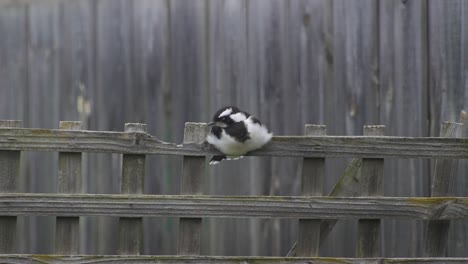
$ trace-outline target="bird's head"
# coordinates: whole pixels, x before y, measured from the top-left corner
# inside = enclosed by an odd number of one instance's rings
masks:
[[[212,122],[208,123],[209,126],[216,126],[224,128],[229,126],[235,123],[244,121],[245,120],[251,115],[247,113],[242,111],[236,107],[234,106],[227,106],[220,109],[215,113],[213,117]]]

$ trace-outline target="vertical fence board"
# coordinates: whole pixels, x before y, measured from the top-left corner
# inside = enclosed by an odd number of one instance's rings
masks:
[[[333,20],[333,89],[327,90],[325,96],[326,108],[324,124],[327,124],[327,129],[330,134],[341,135],[361,135],[363,125],[371,123],[380,123],[379,116],[380,105],[377,103],[380,89],[379,78],[379,69],[378,8],[379,1],[358,1],[334,0],[332,4]],[[331,256],[338,256],[335,252],[342,252],[339,256],[354,256],[355,252],[354,244],[356,233],[353,221],[345,220],[339,222],[327,240],[326,249],[323,254]],[[333,185],[346,167],[347,161],[331,159],[332,168],[330,172],[331,177],[327,184]],[[349,238],[344,241],[343,236]]]
[[[169,11],[170,1],[162,0],[141,0],[133,1],[132,32],[131,46],[132,52],[132,58],[130,62],[133,73],[133,81],[134,87],[128,91],[139,94],[131,97],[132,110],[128,111],[126,119],[135,122],[146,122],[148,133],[155,135],[162,140],[169,142],[181,142],[175,134],[183,134],[183,128],[172,129],[171,113],[167,107],[170,101],[168,96],[173,88],[170,84],[170,73],[169,68],[170,64],[169,27]],[[180,166],[178,162],[182,157],[158,155],[146,155],[146,172],[144,186],[144,194],[177,194],[180,186],[177,175]],[[175,218],[143,218],[143,246],[141,254],[152,254],[161,255],[175,252],[177,242]]]
[[[183,160],[182,177],[181,194],[201,194],[202,190],[202,179],[205,172],[205,168],[206,164],[205,157],[184,156]],[[179,223],[179,229],[178,250],[177,254],[182,255],[200,255],[200,242],[201,218],[180,218]],[[184,134],[184,143],[194,142],[196,143],[200,143],[204,142],[207,134],[207,125],[203,123],[186,123]]]
[[[0,193],[13,193],[18,191],[18,184],[20,169],[20,161],[21,151],[8,151],[0,150]],[[17,216],[0,216],[0,253],[16,253],[16,228]],[[17,120],[0,120],[0,128],[18,128],[22,127],[22,122]]]
[[[448,233],[450,224],[450,220],[430,220],[427,225],[425,248],[425,256],[432,257],[444,257],[446,253],[447,249]],[[441,197],[449,195],[449,187],[456,171],[456,167],[458,166],[458,160],[444,159],[437,159],[435,163],[435,167],[434,180],[433,180],[431,196],[434,197]],[[462,128],[462,123],[443,122],[441,129],[441,137],[453,137],[458,138],[461,136]]]
[[[378,257],[382,256],[381,249],[381,219],[360,219],[358,222],[358,239],[356,257]],[[384,171],[383,167],[384,163],[384,159],[371,159],[365,158],[362,159],[361,182],[362,189],[361,196],[379,196],[383,195],[383,188],[382,184]],[[364,126],[364,136],[383,136],[385,133],[385,126]]]
[[[82,153],[73,153],[59,152],[59,165],[57,185],[57,193],[70,193],[72,194],[81,192],[82,184]],[[55,249],[56,254],[70,255],[79,253],[80,238],[79,225],[79,217],[56,217],[56,224]],[[60,129],[73,130],[81,130],[82,126],[81,122],[69,121],[61,121],[59,127]]]
[[[28,66],[26,58],[27,43],[26,18],[26,8],[22,6],[9,5],[0,7],[0,36],[9,36],[3,38],[0,42],[0,60],[2,64],[0,71],[0,119],[22,118],[24,113],[23,108],[27,105],[24,101],[28,99],[22,96],[27,85],[27,78],[24,78]]]
[[[463,0],[364,1],[360,0],[241,1],[233,0],[140,0],[136,1],[82,0],[78,1],[10,1],[0,9],[0,35],[7,36],[0,43],[0,116],[22,119],[29,127],[53,127],[60,119],[71,118],[84,121],[84,126],[99,130],[119,130],[123,121],[146,122],[151,133],[167,141],[178,142],[182,140],[182,124],[187,120],[206,121],[217,107],[230,103],[237,104],[256,115],[277,134],[299,134],[303,123],[326,123],[331,134],[359,135],[363,122],[386,124],[390,136],[438,136],[441,120],[459,121],[468,101],[466,72],[468,57],[468,3]],[[299,159],[275,159],[273,166],[268,158],[250,157],[242,160],[219,165],[213,169],[209,191],[221,194],[300,194]],[[206,253],[257,255],[284,254],[295,234],[295,221],[279,220],[215,219],[221,223],[212,229]],[[394,196],[422,196],[430,194],[430,173],[427,160],[404,160],[386,161],[385,172],[396,176],[385,180],[385,193]],[[422,222],[384,219],[386,236],[383,246],[387,256],[418,256],[422,250]],[[21,190],[47,192],[55,187],[54,153],[23,153]],[[118,193],[119,155],[91,155],[86,171],[89,192]],[[19,242],[21,252],[46,253],[53,250],[52,230],[53,222],[47,217],[18,217],[18,230],[26,235]],[[154,175],[146,188],[152,193],[174,194],[179,186],[177,158],[150,157],[158,162],[146,162]],[[90,226],[85,253],[113,253],[117,245],[116,221],[99,220],[100,226]],[[173,241],[145,248],[159,254],[174,252],[176,228],[171,219],[152,219],[146,227],[151,234],[150,241]],[[346,219],[338,225],[322,248],[325,255],[352,256],[354,249],[353,244],[343,240],[343,236],[353,238],[355,230]],[[464,221],[453,221],[449,239],[449,256],[464,256],[468,227]],[[329,175],[325,181],[326,188],[332,186],[348,163],[338,159],[329,159],[327,163]],[[467,196],[466,161],[460,161],[454,195]],[[91,113],[79,112],[79,96],[90,105]],[[240,166],[241,179],[230,172],[221,178],[213,176]],[[377,68],[373,66],[377,44],[380,62]],[[145,97],[145,103],[136,104],[140,96]]]
[[[379,1],[380,75],[380,95],[379,99],[380,109],[380,123],[386,125],[387,135],[398,136],[428,136],[429,121],[433,118],[428,114],[427,71],[427,52],[428,46],[433,44],[427,42],[427,27],[426,0],[413,0],[411,1]],[[429,184],[430,180],[427,160],[417,159],[389,159],[385,164],[385,173],[393,176],[384,178],[384,187],[386,195],[393,196],[425,196],[429,194]],[[406,221],[390,219],[385,219],[383,246],[386,256],[390,257],[405,256],[419,256],[421,252],[422,223],[418,221]]]
[[[61,76],[60,51],[62,36],[59,29],[60,5],[59,1],[54,1],[44,4],[39,1],[33,1],[27,7],[27,57],[28,69],[25,78],[28,83],[27,93],[28,101],[24,106],[27,112],[23,120],[27,127],[45,127],[49,128],[56,127],[59,122],[60,80]],[[25,165],[24,166],[22,187],[28,192],[55,192],[57,169],[57,153],[26,152],[24,156]],[[25,225],[22,225],[23,235],[21,243],[25,244],[23,249],[30,253],[53,253],[55,246],[54,242],[55,217],[47,216],[37,217],[25,217]]]
[[[126,194],[133,194],[135,195],[142,194],[144,189],[145,167],[146,155],[138,155],[124,154],[122,158],[122,172],[121,193]],[[119,218],[119,254],[124,255],[139,255],[142,247],[142,218]],[[127,123],[125,126],[125,132],[146,132],[146,124]]]
[[[429,34],[428,41],[430,43],[429,56],[430,61],[429,68],[430,115],[431,121],[430,136],[438,136],[441,122],[445,121],[466,123],[468,107],[468,79],[466,74],[468,69],[468,2],[464,0],[445,1],[441,0],[428,0],[429,17],[428,26]],[[464,221],[452,221],[449,236],[448,255],[453,256],[466,256],[466,246],[468,242],[468,223]],[[466,176],[468,171],[468,162],[460,159],[458,171],[453,182],[453,189],[450,195],[459,196],[468,196],[468,180]],[[468,137],[468,130],[465,126],[462,130],[462,137]]]
[[[124,123],[134,120],[126,120],[127,114],[132,108],[125,94],[127,90],[133,90],[133,74],[131,70],[131,36],[132,6],[132,1],[120,0],[93,1],[93,15],[95,22],[93,35],[95,63],[95,84],[91,92],[93,109],[90,119],[89,125],[91,129],[102,130],[121,131]],[[121,188],[119,178],[114,175],[121,175],[121,154],[99,154],[90,156],[89,165],[95,168],[93,172],[99,174],[88,186],[92,187],[91,192],[102,193],[119,193]],[[97,218],[96,236],[96,250],[98,254],[116,254],[118,250],[118,218],[100,217]]]
[[[59,93],[60,99],[58,103],[59,107],[59,120],[78,120],[82,122],[82,129],[87,129],[89,126],[89,118],[94,110],[91,92],[94,88],[95,72],[95,64],[93,34],[95,27],[95,18],[93,15],[93,4],[94,0],[76,1],[62,2],[60,10],[59,25],[62,43],[59,47],[60,53],[60,86]],[[80,217],[80,253],[85,254],[96,254],[97,229],[96,231],[96,218],[90,217]],[[82,153],[82,192],[88,192],[96,185],[87,183],[93,181],[96,175],[93,167],[89,169],[89,156],[95,154]]]
[[[302,196],[319,196],[323,195],[323,181],[325,177],[325,158],[303,158],[302,179]],[[320,247],[320,231],[321,219],[299,219],[299,229],[296,253],[299,256],[318,256]],[[326,126],[310,125],[306,125],[305,130],[305,135],[310,136],[322,136],[326,135]]]
[[[234,105],[258,117],[258,107],[256,103],[259,94],[252,89],[253,82],[249,82],[251,65],[247,62],[249,49],[247,47],[247,42],[250,36],[247,28],[249,11],[248,7],[252,4],[247,1],[227,0],[215,1],[206,1],[207,18],[206,25],[206,44],[208,49],[206,54],[208,71],[207,85],[208,91],[206,111],[208,109],[207,118],[211,118],[215,111],[223,106]],[[257,254],[259,246],[258,241],[259,232],[258,223],[262,220],[254,219],[206,219],[209,229],[209,243],[204,248],[209,250],[201,254],[222,255],[236,255]],[[262,169],[257,169],[259,177],[250,177],[249,173],[256,164],[258,157],[240,159],[233,162],[224,162],[215,166],[209,166],[209,175],[205,190],[209,194],[248,195],[259,192],[259,184],[263,178]],[[216,177],[222,173],[223,177]]]
[[[209,86],[206,80],[209,76],[207,57],[208,48],[207,37],[207,24],[208,16],[206,8],[208,0],[195,0],[191,1],[179,0],[166,1],[168,5],[167,15],[168,27],[168,48],[167,52],[168,56],[167,67],[169,85],[163,87],[163,100],[164,116],[166,121],[163,125],[165,129],[164,137],[173,142],[181,142],[184,138],[184,125],[186,121],[203,122],[208,121],[208,105],[213,96],[208,92]],[[177,176],[181,174],[180,157],[176,159],[171,159],[169,164],[171,172],[169,178],[173,193],[178,193],[182,178]],[[177,227],[177,219],[170,219],[167,225]],[[177,241],[177,234],[172,240]],[[172,245],[177,249],[177,243]],[[178,230],[173,229],[176,235]]]

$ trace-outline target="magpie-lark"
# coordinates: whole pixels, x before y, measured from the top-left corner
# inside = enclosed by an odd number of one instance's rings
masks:
[[[268,132],[268,129],[256,118],[248,113],[241,110],[234,106],[227,106],[218,110],[215,114],[212,120],[208,125],[213,127],[207,137],[208,142],[225,155],[217,155],[212,157],[209,164],[216,164],[225,159],[235,159],[240,158],[247,153],[253,150],[260,148],[270,141],[272,137],[272,133]]]

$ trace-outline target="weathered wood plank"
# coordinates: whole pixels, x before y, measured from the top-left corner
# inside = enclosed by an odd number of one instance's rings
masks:
[[[57,187],[59,193],[80,193],[82,189],[82,172],[81,168],[82,154],[78,153],[61,152],[59,155],[59,165]],[[80,237],[79,228],[79,217],[57,217],[56,222],[55,249],[56,254],[78,254],[79,252]],[[60,129],[73,130],[81,130],[82,126],[81,122],[69,121],[61,121],[59,127]]]
[[[142,194],[144,189],[145,165],[146,159],[145,155],[123,154],[122,171],[121,193],[133,195],[138,194]],[[142,218],[119,218],[119,247],[118,252],[122,255],[139,255],[142,247]],[[128,123],[125,126],[125,132],[146,132],[146,124]]]
[[[359,219],[358,224],[358,239],[356,249],[356,257],[377,257],[381,256],[381,232],[380,227],[381,219]],[[360,185],[361,189],[360,196],[379,196],[383,194],[383,187],[382,185],[384,169],[383,171],[384,159],[374,159],[362,158],[361,177]],[[383,136],[385,133],[385,126],[364,126],[364,136]]]
[[[54,128],[58,126],[60,120],[64,120],[58,107],[61,99],[62,74],[61,59],[61,49],[65,45],[62,41],[60,18],[61,4],[57,1],[44,5],[38,1],[24,8],[27,14],[26,21],[27,36],[26,41],[27,45],[25,50],[27,69],[26,73],[23,77],[27,83],[23,100],[20,104],[23,109],[23,122],[30,127],[39,127]],[[50,153],[32,153],[28,152],[23,154],[25,163],[22,167],[22,189],[31,192],[56,192],[56,185],[58,165],[57,159],[58,155]],[[54,236],[55,222],[53,217],[30,217],[20,220],[21,226],[18,230],[22,233],[20,242],[23,252],[54,252]]]
[[[425,256],[432,257],[444,257],[447,249],[448,235],[450,220],[434,220],[428,222],[426,231],[425,252]],[[454,177],[458,163],[458,160],[452,159],[437,159],[435,165],[435,172],[433,180],[431,196],[434,197],[447,196],[449,193],[449,187],[453,177]],[[461,136],[462,132],[463,124],[450,122],[444,122],[441,127],[441,137],[452,137],[457,138]]]
[[[344,172],[328,196],[335,197],[355,197],[359,195],[360,191],[361,173],[362,159],[353,159]],[[320,243],[323,244],[325,240],[335,226],[338,220],[334,219],[327,220],[322,220],[321,224],[320,235]]]
[[[435,43],[429,39],[427,20],[429,16],[427,5],[434,0],[411,0],[409,1],[379,1],[379,48],[380,52],[379,63],[379,99],[376,103],[380,110],[380,123],[386,125],[387,135],[402,136],[438,136],[438,134],[429,134],[429,129],[435,121],[437,127],[441,123],[436,120],[439,113],[428,113],[433,104],[429,100],[440,102],[442,97],[429,95],[428,81],[432,79],[433,74],[427,71],[428,65],[435,62],[428,60],[428,47]],[[429,161],[420,159],[400,159],[396,160],[385,160],[385,175],[396,175],[396,177],[385,177],[384,184],[384,191],[387,195],[400,196],[428,196],[430,187]],[[386,256],[420,256],[422,252],[421,238],[422,234],[422,222],[403,222],[391,220],[385,222],[383,246]],[[443,19],[438,18],[436,23],[440,23]],[[436,62],[435,65],[441,66],[442,64]],[[411,171],[411,176],[406,175]]]
[[[10,193],[18,191],[18,185],[20,170],[20,158],[21,154],[20,151],[8,151],[0,150],[0,193]],[[15,253],[16,249],[16,231],[17,217],[13,216],[0,216],[0,253]],[[22,127],[22,121],[16,120],[0,120],[0,128],[11,127]]]
[[[248,154],[252,156],[279,156],[302,157],[352,157],[375,158],[468,158],[468,138],[413,137],[381,137],[347,136],[309,137],[299,136],[275,136],[270,144],[261,149]],[[189,142],[180,145],[164,142],[146,133],[134,132],[108,132],[86,131],[63,131],[52,129],[0,129],[0,150],[7,150],[82,152],[117,153],[132,154],[151,154],[201,156],[220,154],[216,150],[205,142],[201,143]]]
[[[302,171],[302,195],[307,196],[319,196],[323,194],[323,181],[325,177],[325,158],[306,158],[303,160]],[[318,256],[320,247],[320,231],[321,219],[299,219],[299,225],[297,246],[296,253],[297,256]],[[305,130],[305,136],[322,136],[326,135],[326,126],[310,125],[306,125]]]
[[[0,72],[0,97],[2,101],[0,105],[0,119],[9,119],[14,118],[23,119],[23,108],[27,99],[23,96],[27,86],[27,80],[26,76],[28,67],[27,63],[27,51],[28,44],[27,40],[29,32],[27,31],[26,20],[26,13],[23,9],[16,6],[3,6],[4,1],[0,1],[0,36],[7,36],[0,43],[0,58],[2,65]]]
[[[178,255],[200,255],[201,226],[202,218],[181,218],[179,221]],[[205,157],[185,156],[183,158],[182,179],[181,194],[201,194],[202,190],[202,178],[205,173],[205,168],[206,164]],[[205,140],[208,130],[207,125],[202,123],[185,123],[184,139],[184,143],[192,142],[199,143],[203,142]]]
[[[255,264],[259,263],[263,264],[270,263],[293,264],[332,264],[336,263],[347,264],[465,264],[468,260],[468,258],[364,258],[330,258],[296,257],[292,258],[278,257],[260,257],[256,256],[252,257],[242,256],[156,256],[152,255],[140,256],[93,255],[70,256],[48,255],[0,255],[0,261],[14,264],[33,263],[41,263],[56,264],[65,262],[75,264],[108,263],[124,263],[128,264],[147,263],[173,263],[196,264]]]
[[[454,159],[437,159],[436,161],[435,174],[433,179],[431,196],[434,197],[447,196],[449,192],[449,187],[456,170],[458,164],[458,160]],[[459,123],[448,122],[444,122],[441,127],[441,137],[460,138],[462,133],[463,124]]]
[[[137,196],[131,195],[101,194],[27,194],[18,193],[14,194],[0,194],[0,214],[7,216],[20,215],[89,216],[150,217],[211,217],[246,218],[250,217],[265,218],[301,218],[314,219],[369,218],[393,218],[428,220],[433,219],[466,219],[468,215],[468,197],[460,197],[425,198],[419,197],[357,197],[353,198],[339,197],[301,197],[279,196],[180,196],[146,195]]]

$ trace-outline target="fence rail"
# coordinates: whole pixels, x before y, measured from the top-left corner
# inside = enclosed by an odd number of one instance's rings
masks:
[[[279,218],[338,219],[353,218],[400,218],[424,220],[451,219],[461,219],[468,218],[468,197],[366,197],[298,197],[276,196],[232,196],[176,195],[170,196],[148,195],[86,194],[0,194],[0,211],[2,215],[49,215],[70,217],[75,216],[108,216],[131,217],[194,217]]]
[[[276,136],[265,148],[248,154],[260,156],[287,156],[303,158],[302,169],[302,196],[214,196],[202,195],[202,177],[206,170],[206,156],[219,153],[205,142],[207,127],[205,123],[186,123],[183,144],[166,143],[146,133],[146,126],[142,124],[126,124],[124,132],[107,132],[75,130],[80,128],[80,122],[61,122],[60,129],[19,129],[21,122],[0,121],[0,129],[0,181],[12,183],[0,195],[0,218],[7,224],[3,228],[8,231],[3,239],[11,241],[15,238],[16,216],[28,215],[33,216],[46,215],[57,216],[56,233],[56,255],[16,255],[12,242],[0,244],[0,262],[19,263],[98,263],[107,262],[120,263],[305,263],[467,263],[467,258],[379,258],[381,251],[380,218],[416,219],[428,222],[426,245],[426,256],[443,256],[450,220],[459,219],[468,219],[468,197],[382,197],[383,168],[384,158],[435,158],[435,178],[432,196],[446,196],[457,159],[468,158],[468,139],[460,138],[461,123],[443,123],[441,138],[383,137],[385,126],[364,126],[365,136],[326,136],[326,126],[306,125],[306,136]],[[291,255],[300,258],[252,257],[190,257],[186,255],[199,255],[201,247],[201,220],[208,217],[221,218],[297,218],[299,222],[299,232],[296,252],[292,248]],[[20,151],[59,151],[58,194],[17,193],[16,180],[19,176]],[[81,152],[121,153],[122,157],[121,194],[81,194]],[[110,216],[119,217],[119,256],[79,256],[79,221],[81,216]],[[143,195],[146,158],[147,154],[183,155],[181,195]],[[142,217],[179,217],[178,256],[139,256],[142,242]],[[318,258],[320,245],[339,219],[359,219],[359,237],[356,250],[357,258]],[[326,176],[324,159],[328,157],[357,157],[350,164],[328,197],[321,196],[322,185]]]
[[[51,264],[63,263],[82,264],[105,263],[123,263],[127,264],[148,263],[172,263],[195,264],[265,264],[269,263],[292,264],[334,264],[338,263],[343,264],[467,264],[468,258],[326,258],[296,257],[292,258],[276,257],[235,257],[213,256],[120,256],[112,255],[108,256],[104,255],[92,256],[94,255],[78,256],[40,255],[0,255],[0,261],[14,264],[35,263],[42,264],[46,263]]]
[[[468,158],[468,138],[428,137],[354,136],[275,136],[269,144],[260,150],[254,151],[248,154],[253,156],[326,157],[391,158]],[[116,153],[129,154],[149,154],[172,155],[201,156],[220,154],[207,143],[191,143],[175,144],[162,141],[144,132],[121,132],[81,131],[46,129],[24,129],[0,128],[0,150],[33,151],[78,152]]]

